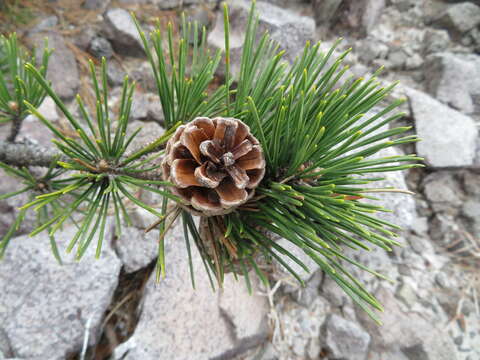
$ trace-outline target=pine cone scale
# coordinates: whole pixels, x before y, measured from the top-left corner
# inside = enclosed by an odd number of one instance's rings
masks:
[[[259,145],[255,145],[249,153],[239,158],[236,162],[237,166],[238,166],[245,170],[252,170],[266,167],[265,166],[265,161],[263,157],[263,153]]]
[[[237,166],[233,165],[226,168],[226,169],[228,173],[232,179],[236,187],[240,189],[244,189],[247,185],[249,181],[249,178],[245,170]]]
[[[253,144],[248,140],[244,140],[243,142],[234,147],[231,151],[232,154],[234,159],[236,160],[241,157],[247,154],[252,150],[253,146]]]
[[[208,157],[214,162],[218,164],[222,163],[221,162],[220,157],[222,156],[221,151],[221,149],[217,147],[213,141],[209,140],[202,142],[200,146],[200,150],[203,155]]]
[[[204,130],[195,126],[191,126],[186,128],[181,137],[181,143],[189,150],[193,157],[197,161],[198,165],[202,163],[200,149],[199,147],[202,142],[208,139],[208,138]]]
[[[197,127],[201,128],[209,139],[213,138],[215,131],[215,127],[211,119],[204,117],[202,118],[200,117],[195,119]]]
[[[198,191],[193,192],[191,199],[191,205],[196,209],[200,209],[205,212],[212,211],[210,212],[214,212],[218,209],[216,203],[218,200],[218,194],[212,190],[209,192],[207,192],[202,189],[198,189]]]
[[[250,130],[248,126],[243,123],[238,123],[238,125],[234,143],[234,147],[238,146],[238,145],[246,139],[247,139],[250,134]],[[252,140],[253,136],[250,137],[252,138],[248,141],[252,142]],[[256,143],[258,144],[258,140]]]
[[[260,168],[262,169],[258,169],[247,171],[250,180],[246,187],[249,189],[253,189],[257,187],[259,185],[265,174],[265,168]]]
[[[210,176],[213,175],[208,173],[207,168],[209,164],[209,162],[204,162],[201,166],[196,168],[194,172],[195,177],[200,184],[205,187],[210,188],[215,188],[219,185],[222,178],[218,177]]]
[[[194,173],[195,171],[196,165],[193,160],[185,159],[177,159],[173,161],[171,168],[171,174],[175,184],[176,185],[181,188],[185,188],[191,186],[203,186],[198,181]]]
[[[248,194],[246,190],[238,188],[234,182],[230,179],[226,179],[228,180],[222,182],[216,189],[217,192],[220,198],[220,202],[225,206],[230,206],[228,207],[237,206],[242,204],[248,199]]]

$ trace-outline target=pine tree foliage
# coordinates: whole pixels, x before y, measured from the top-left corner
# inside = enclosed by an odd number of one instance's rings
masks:
[[[160,194],[166,199],[176,200],[176,197],[157,188],[168,184],[161,180],[144,179],[147,173],[155,173],[159,166],[151,162],[162,153],[156,152],[152,155],[142,158],[146,153],[153,152],[168,139],[175,127],[168,131],[154,142],[130,155],[126,155],[130,145],[142,128],[136,129],[130,136],[126,135],[127,127],[131,109],[134,84],[130,84],[127,77],[124,81],[120,107],[116,120],[112,121],[109,110],[106,60],[103,58],[99,80],[94,64],[90,62],[91,72],[96,99],[96,110],[93,119],[79,95],[76,100],[81,113],[81,119],[76,119],[39,72],[30,64],[25,65],[27,69],[59,107],[67,119],[78,138],[67,137],[47,119],[38,112],[32,104],[25,102],[31,112],[48,128],[56,135],[55,144],[66,159],[57,163],[69,174],[56,182],[62,184],[58,190],[37,196],[35,200],[25,205],[22,209],[34,208],[38,210],[54,201],[64,200],[66,204],[61,211],[55,213],[45,222],[31,233],[32,237],[46,229],[51,237],[78,209],[86,214],[78,222],[78,230],[66,249],[70,253],[76,246],[76,258],[80,259],[97,234],[96,257],[100,257],[110,207],[114,209],[117,236],[121,233],[121,215],[128,224],[132,224],[124,203],[127,200],[161,218],[162,214],[135,197],[132,188],[139,188]]]
[[[335,58],[334,53],[338,43],[326,53],[320,52],[320,44],[308,44],[292,66],[283,61],[283,53],[267,33],[260,36],[253,2],[245,36],[239,76],[234,91],[229,71],[229,31],[227,10],[224,17],[225,29],[226,68],[224,107],[221,115],[240,119],[248,125],[262,144],[267,161],[268,171],[254,198],[231,214],[206,218],[206,230],[202,235],[195,225],[193,215],[186,211],[181,213],[187,241],[193,240],[203,257],[210,279],[216,277],[220,285],[226,272],[242,273],[250,287],[249,270],[253,269],[262,281],[268,281],[259,264],[259,259],[278,261],[302,283],[301,277],[287,264],[288,257],[307,271],[307,267],[297,258],[274,241],[274,237],[282,237],[299,247],[357,303],[375,319],[374,309],[382,310],[381,305],[349,272],[344,264],[349,263],[382,278],[384,277],[343,254],[346,247],[365,252],[376,246],[389,251],[398,243],[395,239],[398,226],[378,218],[373,214],[390,211],[380,206],[367,203],[363,199],[376,200],[368,192],[394,191],[390,189],[376,189],[366,185],[383,179],[368,174],[403,170],[419,166],[416,162],[421,159],[413,155],[402,155],[385,158],[368,159],[373,155],[385,148],[418,141],[415,135],[401,136],[411,128],[401,127],[384,130],[388,124],[405,115],[393,112],[405,100],[397,100],[373,116],[366,118],[365,114],[383,101],[395,85],[382,88],[376,78],[378,71],[369,79],[343,78],[347,69],[342,63],[348,51]],[[156,30],[150,39],[153,47],[158,48],[161,43],[160,30]],[[153,70],[168,77],[168,69],[151,60]],[[186,52],[180,47],[189,39],[184,30],[177,55],[181,58]],[[220,97],[217,91],[207,103],[214,103]],[[166,93],[157,82],[160,98]],[[170,49],[171,59],[176,58]],[[160,265],[165,262],[159,257]]]
[[[6,45],[3,41],[0,45],[0,72],[2,72],[2,74],[5,74],[8,68],[8,64],[7,49]]]
[[[22,182],[22,187],[16,191],[0,195],[0,200],[8,199],[21,194],[26,194],[30,201],[35,201],[35,196],[47,193],[50,191],[60,189],[61,185],[56,178],[61,176],[66,171],[56,168],[56,158],[46,172],[40,176],[33,171],[25,167],[17,168],[4,164],[0,162],[0,168],[8,174]],[[25,219],[28,209],[22,208],[0,243],[0,260],[3,256],[11,239],[19,229]],[[64,205],[63,201],[55,200],[44,206],[41,210],[36,212],[36,224],[39,226],[47,221],[50,213],[56,211],[61,212]],[[52,251],[58,262],[62,263],[54,235],[49,236]]]
[[[30,56],[27,52],[20,48],[17,39],[16,34],[12,34],[8,37],[0,36],[0,123],[13,120],[20,122],[28,115],[28,110],[23,101],[27,101],[36,107],[42,103],[45,97],[45,90],[35,81],[30,73],[26,71],[25,66],[27,62],[34,64],[38,63],[37,62],[34,55]],[[39,72],[45,77],[51,52],[46,45],[41,58],[39,61]]]
[[[37,194],[22,209],[18,219],[0,245],[2,253],[27,210],[34,209],[39,215],[39,225],[31,235],[47,230],[57,255],[54,234],[70,218],[79,229],[66,250],[75,250],[79,259],[96,238],[97,258],[101,251],[108,216],[114,214],[117,235],[124,224],[129,224],[127,202],[145,209],[159,218],[155,225],[160,229],[157,278],[166,277],[164,244],[168,239],[167,232],[177,220],[182,222],[190,264],[192,283],[195,287],[191,253],[192,245],[197,247],[213,287],[221,286],[226,272],[242,275],[251,291],[251,269],[264,282],[269,281],[264,265],[276,260],[302,283],[300,275],[288,264],[292,261],[308,272],[305,264],[275,240],[280,237],[301,249],[360,306],[376,320],[374,309],[381,310],[381,305],[348,270],[347,263],[382,277],[344,254],[346,248],[365,252],[377,246],[389,252],[398,243],[395,239],[399,227],[375,216],[388,210],[367,200],[378,200],[367,194],[396,191],[392,189],[372,188],[370,184],[382,180],[377,173],[403,170],[420,166],[416,155],[404,155],[371,158],[375,154],[386,148],[418,141],[415,135],[403,135],[409,128],[387,126],[404,115],[394,111],[404,100],[397,100],[372,116],[365,115],[380,106],[395,85],[382,87],[374,75],[368,79],[344,78],[348,67],[341,65],[348,52],[335,56],[336,44],[326,54],[320,50],[320,44],[308,44],[292,65],[283,60],[284,53],[268,34],[258,34],[258,19],[253,1],[242,49],[240,72],[234,79],[230,71],[230,40],[228,10],[224,9],[225,51],[212,52],[206,44],[206,31],[182,19],[180,39],[174,37],[173,25],[169,24],[165,32],[158,26],[148,37],[135,21],[152,69],[164,115],[166,132],[155,141],[138,150],[132,150],[130,145],[140,129],[127,136],[134,84],[125,79],[118,114],[113,118],[109,110],[105,59],[98,75],[94,63],[90,64],[97,106],[91,112],[77,96],[80,119],[70,112],[45,79],[46,62],[39,70],[29,63],[21,69],[24,80],[16,80],[20,89],[27,80],[37,95],[44,92],[52,98],[66,117],[75,135],[67,136],[36,110],[43,97],[17,97],[15,101],[36,116],[57,138],[53,141],[62,155],[41,179],[37,179],[29,171],[2,164],[5,171],[23,179],[26,186],[17,193],[37,190]],[[180,124],[188,122],[199,116],[208,117],[220,116],[237,118],[247,124],[263,148],[267,169],[265,177],[250,200],[227,215],[204,217],[198,229],[195,217],[169,189],[172,184],[162,180],[159,160],[164,153],[164,145]],[[163,201],[161,209],[152,208],[133,195],[138,188],[162,195]],[[226,65],[224,83],[212,90],[216,72],[223,59]],[[8,105],[7,90],[0,79],[0,106]]]

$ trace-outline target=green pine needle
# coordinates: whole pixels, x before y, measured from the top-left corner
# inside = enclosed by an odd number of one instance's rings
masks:
[[[7,37],[2,35],[0,38],[0,122],[13,121],[21,122],[29,113],[24,101],[26,101],[37,107],[42,103],[46,95],[46,93],[42,86],[33,78],[32,74],[25,70],[24,65],[28,62],[34,64],[39,64],[37,71],[44,77],[47,71],[48,63],[52,50],[48,49],[48,44],[46,41],[41,59],[36,59],[34,55],[30,55],[19,45],[16,34],[14,33]]]

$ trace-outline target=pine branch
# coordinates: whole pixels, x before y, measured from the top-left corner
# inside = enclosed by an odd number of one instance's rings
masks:
[[[69,159],[54,148],[46,148],[36,144],[28,143],[12,143],[4,141],[0,141],[0,162],[4,163],[11,166],[19,167],[43,167],[47,168],[51,166],[52,162],[57,162],[56,168],[63,168],[58,162],[67,162]],[[162,173],[157,169],[149,171],[139,172],[134,172],[122,169],[123,168],[105,168],[103,169],[95,169],[97,173],[103,173],[111,175],[126,175],[136,179],[142,180],[161,181],[162,179]]]
[[[13,117],[11,121],[12,123],[11,130],[7,140],[8,141],[12,143],[14,142],[20,131],[23,123],[23,118],[17,115]]]
[[[62,159],[61,154],[54,148],[45,148],[39,145],[28,143],[13,143],[4,141],[0,141],[0,161],[9,165],[19,167],[27,166],[28,167],[32,166],[47,167],[57,158],[60,160]]]

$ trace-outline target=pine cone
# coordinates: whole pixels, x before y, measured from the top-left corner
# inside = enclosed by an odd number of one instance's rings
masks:
[[[250,199],[265,173],[265,161],[262,149],[257,139],[251,135],[249,127],[240,120],[232,118],[219,118],[211,119],[204,117],[200,117],[187,124],[179,127],[167,144],[165,157],[162,163],[164,179],[176,185],[172,188],[172,192],[184,199],[189,209],[193,211],[197,210],[201,215],[210,216],[227,214]]]

